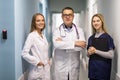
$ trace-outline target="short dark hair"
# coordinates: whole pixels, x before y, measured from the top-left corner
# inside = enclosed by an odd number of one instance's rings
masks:
[[[64,10],[72,10],[73,12],[74,14],[74,12],[73,8],[69,7],[66,7],[62,9],[62,14]]]

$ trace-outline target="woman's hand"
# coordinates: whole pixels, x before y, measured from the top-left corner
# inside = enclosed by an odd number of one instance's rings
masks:
[[[92,45],[92,47],[89,47],[88,51],[88,55],[90,55],[95,54],[96,50],[96,47],[95,49]]]
[[[39,66],[44,66],[42,67],[46,66],[41,62],[40,62],[36,65]]]

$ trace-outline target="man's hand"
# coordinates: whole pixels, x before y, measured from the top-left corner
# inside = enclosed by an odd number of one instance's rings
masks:
[[[75,41],[75,46],[78,47],[85,48],[86,46],[86,42],[84,41]]]
[[[62,41],[62,38],[59,37],[55,40],[58,41]]]

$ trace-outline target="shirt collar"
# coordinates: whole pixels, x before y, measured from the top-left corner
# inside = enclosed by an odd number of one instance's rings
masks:
[[[73,25],[68,27],[64,24],[63,26],[64,30],[68,31],[72,31],[73,29]]]

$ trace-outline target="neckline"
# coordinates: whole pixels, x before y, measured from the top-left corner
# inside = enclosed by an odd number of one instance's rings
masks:
[[[94,38],[99,38],[104,34],[106,33],[104,32],[100,32],[102,33],[96,33],[94,34]]]

